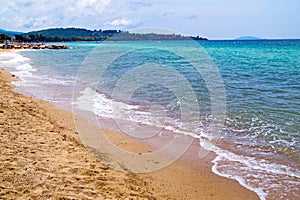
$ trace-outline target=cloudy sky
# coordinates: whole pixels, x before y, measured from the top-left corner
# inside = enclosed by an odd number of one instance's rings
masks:
[[[256,36],[264,38],[300,38],[300,0],[0,0],[0,28],[9,30],[28,31],[54,27],[79,27],[91,29],[115,29],[128,30],[147,27],[156,27],[174,30],[185,35],[198,35],[214,39],[234,38],[247,35]]]

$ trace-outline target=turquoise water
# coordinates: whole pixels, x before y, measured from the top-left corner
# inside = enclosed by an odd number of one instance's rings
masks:
[[[229,129],[235,135],[250,135],[263,145],[264,143],[271,144],[276,148],[276,145],[286,146],[291,152],[299,150],[300,112],[300,49],[300,41],[270,41],[220,42],[215,45],[208,45],[206,49],[213,58],[221,73],[225,84],[227,97],[228,109],[228,118],[227,125]]]
[[[86,65],[86,60],[101,43],[67,43],[71,48],[67,50],[55,51],[48,50],[11,52],[0,55],[0,66],[8,69],[21,77],[24,81],[17,83],[17,91],[40,98],[49,100],[64,108],[71,109],[73,86],[79,70],[85,69],[80,76],[85,78],[86,86],[82,91],[78,91],[78,108],[89,110],[88,106],[79,100],[91,94],[91,88],[97,88],[96,99],[93,112],[103,119],[111,119],[115,117],[110,106],[110,102],[118,102],[118,108],[128,115],[130,120],[142,124],[160,126],[166,130],[181,134],[188,134],[200,140],[206,137],[207,128],[213,119],[211,95],[205,79],[190,63],[197,62],[204,68],[214,63],[222,78],[226,95],[226,117],[220,138],[214,150],[217,154],[212,171],[219,175],[238,180],[240,184],[258,193],[261,199],[297,199],[300,195],[299,143],[300,129],[300,40],[275,40],[268,41],[201,41],[197,44],[202,50],[195,54],[195,43],[178,41],[168,42],[136,42],[108,43],[107,53],[103,51],[88,61],[93,63],[90,68]],[[187,92],[177,77],[165,75],[163,71],[152,70],[148,71],[141,71],[131,78],[133,82],[141,77],[170,83],[175,90],[186,92],[182,100],[169,88],[155,81],[139,85],[128,99],[126,89],[115,90],[118,86],[118,81],[132,70],[147,63],[157,64],[171,68],[189,83],[196,96],[197,103],[194,102],[193,95]],[[111,50],[129,49],[133,48],[139,51],[130,51],[117,57],[112,63],[105,63],[105,69],[100,77],[94,77],[99,70],[99,64],[110,57],[105,57]],[[180,109],[184,103],[190,111],[190,119],[182,122]],[[156,115],[154,120],[150,109],[157,105],[164,110]],[[184,53],[188,58],[176,55],[177,50]],[[175,51],[169,51],[159,47],[165,47]],[[97,85],[93,84],[92,80],[97,80]],[[195,116],[201,117],[198,121]],[[197,113],[198,108],[201,112]]]

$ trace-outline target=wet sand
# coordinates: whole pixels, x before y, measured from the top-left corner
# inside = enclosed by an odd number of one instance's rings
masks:
[[[215,156],[211,154],[204,159],[199,160],[194,156],[198,154],[199,145],[195,143],[184,156],[173,164],[161,170],[147,174],[135,174],[128,172],[118,171],[108,166],[88,152],[82,144],[74,124],[74,119],[71,112],[60,110],[53,104],[12,92],[13,86],[10,82],[17,79],[8,72],[0,69],[0,192],[0,199],[196,199],[259,199],[256,194],[242,187],[235,181],[220,177],[211,172],[211,159]],[[125,149],[136,152],[150,151],[149,147],[123,135],[108,130],[104,130],[110,139]],[[82,118],[75,117],[91,131],[98,129]]]

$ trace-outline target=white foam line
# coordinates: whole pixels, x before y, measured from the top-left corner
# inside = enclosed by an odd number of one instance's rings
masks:
[[[295,172],[291,171],[291,168],[287,166],[278,164],[267,163],[267,161],[262,159],[263,160],[257,160],[253,158],[244,156],[237,155],[231,152],[221,149],[220,148],[213,145],[208,142],[204,142],[202,141],[200,145],[205,149],[214,151],[217,155],[215,159],[211,162],[214,164],[212,168],[213,173],[214,173],[220,176],[236,180],[237,181],[244,187],[250,190],[255,192],[262,200],[266,199],[267,193],[263,191],[263,188],[256,188],[246,183],[245,179],[239,176],[233,175],[228,174],[230,173],[219,172],[218,169],[218,162],[224,160],[226,160],[230,162],[237,162],[241,163],[254,170],[259,170],[274,174],[288,176],[295,177],[299,178],[300,176],[297,170]]]
[[[298,171],[295,172],[291,171],[291,168],[287,166],[278,164],[271,164],[266,161],[267,160],[262,159],[258,161],[254,158],[244,156],[240,156],[235,154],[234,153],[223,150],[216,147],[216,153],[221,156],[224,157],[226,157],[229,161],[233,161],[242,163],[253,169],[258,170],[267,171],[265,172],[276,174],[294,177],[300,178],[300,175]]]
[[[96,93],[92,88],[89,87],[79,93],[83,94],[78,97],[75,103],[76,107],[80,109],[85,110],[92,112],[101,117],[131,121],[142,124],[160,128],[180,134],[193,137],[197,139],[201,137],[206,138],[205,134],[201,130],[199,134],[196,134],[186,129],[179,124],[179,125],[173,122],[171,118],[167,118],[167,121],[175,126],[170,126],[164,124],[160,125],[155,120],[151,118],[151,113],[144,111],[140,111],[138,110],[140,107],[136,105],[130,105],[122,102],[116,101],[109,99],[103,94]],[[127,117],[127,115],[123,116],[119,114],[113,113],[117,110],[118,111],[122,111],[122,113],[130,113],[134,115]],[[176,124],[176,128],[175,125]]]
[[[211,162],[215,165],[212,166],[212,172],[216,174],[217,175],[227,178],[232,179],[238,181],[239,184],[244,187],[254,192],[258,195],[261,200],[266,200],[267,194],[269,193],[264,192],[262,188],[255,188],[247,184],[243,178],[239,176],[233,176],[229,174],[221,173],[217,170],[218,162],[220,159],[221,161],[221,156],[219,155]]]

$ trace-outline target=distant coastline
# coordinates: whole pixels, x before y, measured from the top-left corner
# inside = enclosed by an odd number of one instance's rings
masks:
[[[2,36],[0,39],[2,42],[11,38],[12,42],[16,41],[17,42],[35,42],[33,43],[42,42],[63,42],[86,41],[139,41],[175,40],[209,40],[203,37],[197,36],[183,36],[179,34],[167,34],[147,33],[143,34],[139,33],[129,33],[128,31],[114,30],[91,30],[80,28],[52,28],[49,29],[34,31],[26,33],[21,33],[17,32],[17,34],[11,35],[6,35],[2,30]],[[6,33],[14,33],[10,31],[6,31]]]
[[[266,39],[265,39],[253,36],[243,36],[239,37],[233,40],[268,40]]]

